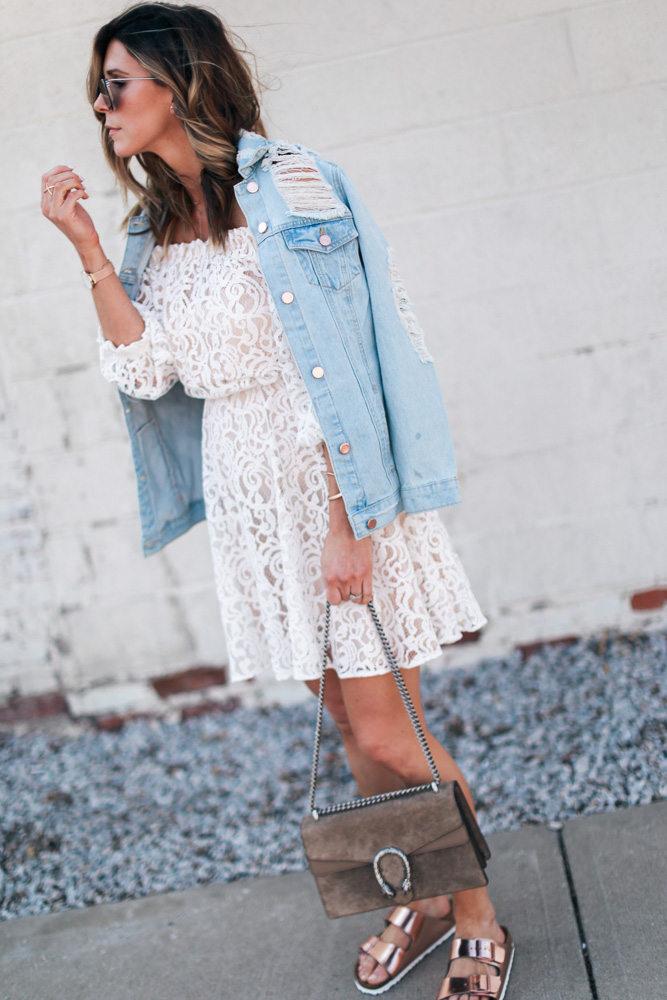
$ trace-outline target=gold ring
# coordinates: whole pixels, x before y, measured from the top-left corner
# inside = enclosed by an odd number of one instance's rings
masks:
[[[54,186],[51,186],[47,184],[44,189],[43,193],[47,193],[48,192],[52,195],[54,190]]]

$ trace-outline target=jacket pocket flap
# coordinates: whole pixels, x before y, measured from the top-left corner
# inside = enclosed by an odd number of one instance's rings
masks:
[[[311,224],[284,230],[283,233],[286,244],[291,250],[304,250],[328,253],[359,236],[351,217],[345,217],[340,219],[327,220],[317,224]]]

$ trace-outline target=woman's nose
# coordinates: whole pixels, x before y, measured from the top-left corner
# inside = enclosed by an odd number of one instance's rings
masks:
[[[106,113],[108,110],[107,102],[104,99],[102,94],[99,92],[93,104],[93,109],[99,112]]]

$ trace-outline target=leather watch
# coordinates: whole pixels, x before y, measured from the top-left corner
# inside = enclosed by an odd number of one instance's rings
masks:
[[[97,283],[116,271],[112,262],[107,260],[106,264],[100,269],[94,272],[81,271],[81,272],[85,285],[92,290]]]

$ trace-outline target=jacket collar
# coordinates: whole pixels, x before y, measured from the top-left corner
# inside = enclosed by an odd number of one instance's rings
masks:
[[[239,173],[243,178],[247,177],[254,165],[261,160],[269,148],[269,143],[267,139],[257,133],[241,130],[238,146],[237,155],[237,162]]]

